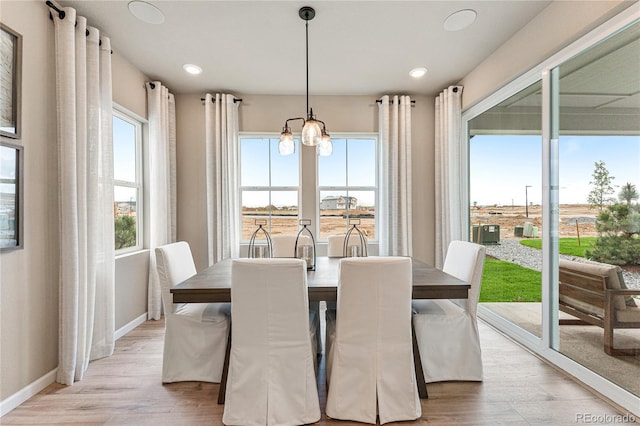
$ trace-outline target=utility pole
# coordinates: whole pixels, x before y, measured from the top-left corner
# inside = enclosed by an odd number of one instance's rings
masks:
[[[528,188],[532,187],[530,185],[526,185],[525,188],[525,215],[528,219]]]

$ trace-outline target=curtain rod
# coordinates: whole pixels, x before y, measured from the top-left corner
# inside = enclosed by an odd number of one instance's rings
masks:
[[[415,100],[411,100],[410,102],[412,105],[412,106],[416,104],[416,101]],[[383,100],[379,99],[375,101],[377,102],[375,103],[377,103],[381,104]],[[389,103],[392,104],[393,104],[393,100],[390,100]]]
[[[233,101],[234,103],[241,102],[244,100],[240,98],[234,98]],[[212,103],[215,103],[215,98],[212,97]],[[201,101],[205,102],[203,101],[207,100],[205,98],[201,98]]]
[[[46,5],[52,9],[57,12],[60,19],[64,19],[66,15],[66,13],[62,10],[60,9],[54,4],[49,0],[47,0],[46,3]],[[51,14],[50,17],[52,18]]]
[[[57,12],[60,19],[64,19],[66,16],[66,12],[60,9],[54,4],[49,0],[46,0],[46,5],[52,9]],[[90,33],[88,29],[86,29],[85,36],[89,36]],[[49,16],[52,21],[53,20],[53,16],[50,11]],[[102,44],[102,40],[100,38],[99,40],[99,46],[103,45]],[[110,50],[110,53],[113,54],[113,50]],[[77,28],[77,22],[76,20],[75,25]]]

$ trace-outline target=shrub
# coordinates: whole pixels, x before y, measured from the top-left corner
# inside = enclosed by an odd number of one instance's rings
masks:
[[[114,225],[115,231],[115,249],[117,250],[123,248],[131,247],[136,245],[136,220],[134,216],[116,216]]]
[[[635,264],[640,266],[640,206],[636,204],[625,203],[625,204],[619,203],[607,206],[598,216],[596,222],[596,229],[598,233],[598,237],[592,250],[586,251],[586,255],[594,260],[606,263],[618,265]]]

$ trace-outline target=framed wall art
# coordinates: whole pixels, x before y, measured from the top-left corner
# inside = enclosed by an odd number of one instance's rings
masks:
[[[5,25],[0,22],[0,136],[3,136],[16,139],[20,139],[21,121],[21,80],[22,36]]]
[[[23,159],[23,147],[10,143],[4,141],[0,141],[0,250],[23,248],[23,176],[22,171],[24,162]]]

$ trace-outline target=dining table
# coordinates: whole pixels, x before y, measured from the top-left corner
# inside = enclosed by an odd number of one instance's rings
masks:
[[[231,275],[232,259],[224,259],[201,271],[170,289],[174,303],[220,303],[231,302]],[[466,299],[470,288],[470,284],[412,257],[412,299]],[[308,270],[307,277],[308,297],[310,301],[336,301],[338,284],[340,258],[317,257],[314,270]],[[428,394],[422,368],[415,332],[412,327],[414,362],[418,392],[421,398],[428,398]],[[228,357],[231,341],[230,336],[227,343],[227,354],[223,371],[218,398],[218,403],[223,404],[226,388],[226,378],[228,366]]]

